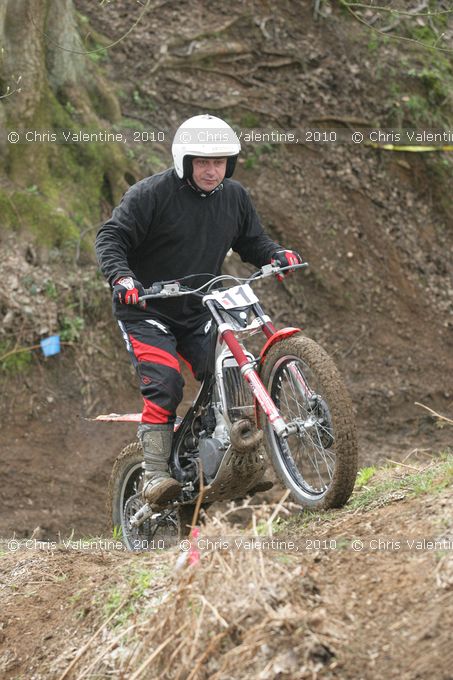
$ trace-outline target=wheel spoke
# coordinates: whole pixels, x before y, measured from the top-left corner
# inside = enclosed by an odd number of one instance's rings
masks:
[[[293,435],[285,441],[275,438],[285,457],[287,467],[297,482],[311,495],[324,494],[332,480],[336,462],[333,434],[327,405],[310,383],[313,381],[307,378],[305,366],[295,357],[281,365],[276,376],[273,398],[286,422],[298,422],[301,426],[305,425],[300,435]]]
[[[328,464],[326,457],[326,450],[323,446],[320,438],[318,430],[316,430],[316,434],[318,441],[316,443],[308,432],[307,433],[315,449],[325,464],[330,481],[332,478],[332,473]],[[316,469],[319,470],[317,463],[316,464]]]

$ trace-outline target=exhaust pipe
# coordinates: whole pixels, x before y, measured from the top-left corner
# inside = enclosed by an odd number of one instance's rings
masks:
[[[248,419],[242,419],[233,424],[230,431],[230,441],[233,448],[239,452],[246,453],[254,450],[261,444],[263,437],[263,433],[261,430],[257,430],[252,422]]]

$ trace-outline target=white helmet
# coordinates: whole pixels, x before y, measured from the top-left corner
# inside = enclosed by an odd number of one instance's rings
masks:
[[[192,158],[197,157],[227,157],[227,164],[225,177],[232,177],[238,155],[241,148],[239,140],[233,129],[224,120],[208,114],[193,116],[181,124],[175,135],[172,146],[172,152],[175,170],[178,176],[182,179],[190,178],[192,174]]]

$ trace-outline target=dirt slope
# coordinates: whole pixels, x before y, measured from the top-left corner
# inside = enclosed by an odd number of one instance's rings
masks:
[[[47,678],[117,677],[157,679],[246,678],[352,678],[452,679],[452,655],[450,633],[453,615],[452,457],[440,462],[381,471],[354,495],[350,508],[321,516],[299,516],[273,524],[273,549],[265,524],[273,508],[255,510],[255,531],[234,529],[220,518],[202,528],[199,543],[202,559],[196,566],[177,568],[181,553],[176,549],[133,555],[106,549],[107,543],[60,545],[24,543],[16,553],[6,551],[0,559],[1,612],[0,617],[0,671],[3,678]]]

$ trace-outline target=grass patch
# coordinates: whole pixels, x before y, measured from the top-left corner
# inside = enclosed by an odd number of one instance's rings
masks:
[[[308,529],[313,530],[332,521],[357,511],[367,512],[397,500],[409,499],[426,494],[436,494],[453,485],[453,454],[449,452],[443,452],[428,468],[395,477],[396,468],[392,466],[385,466],[381,468],[367,467],[359,471],[353,495],[344,508],[329,510],[315,510],[303,509],[299,514],[286,518],[278,518],[273,524],[273,532],[277,535],[293,536]]]
[[[104,618],[108,618],[124,603],[112,620],[111,625],[114,629],[127,625],[132,616],[138,614],[144,616],[153,613],[166,596],[166,589],[161,585],[167,574],[171,569],[171,565],[162,563],[162,568],[154,569],[147,568],[139,558],[135,565],[129,563],[127,577],[120,583],[115,584],[107,593],[102,593],[102,609]]]
[[[369,480],[376,474],[376,469],[375,465],[370,467],[366,467],[359,470],[356,481],[356,488],[360,488],[366,485]]]
[[[123,538],[123,530],[121,526],[115,525],[113,528],[112,532],[112,536],[113,540],[117,540],[121,541]]]
[[[352,497],[347,506],[346,511],[359,509],[366,510],[381,504],[386,504],[386,499],[394,499],[396,491],[405,493],[409,498],[428,493],[438,493],[453,483],[453,455],[447,454],[444,459],[424,470],[407,474],[402,477],[378,480],[368,488],[363,490],[359,486],[359,492]],[[387,467],[381,470],[385,474],[395,469]]]
[[[76,315],[73,316],[63,315],[60,321],[60,337],[63,342],[74,342],[78,341],[83,330],[85,326],[85,322],[83,318]]]
[[[241,128],[255,128],[260,126],[260,121],[258,117],[252,112],[247,112],[243,114],[239,121]]]

